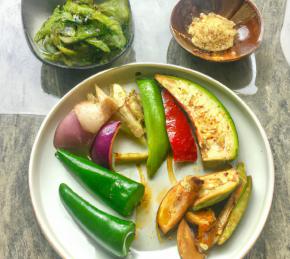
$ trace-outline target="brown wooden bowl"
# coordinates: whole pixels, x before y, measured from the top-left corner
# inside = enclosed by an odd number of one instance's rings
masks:
[[[224,62],[235,61],[252,53],[258,48],[261,42],[263,33],[263,25],[261,15],[254,3],[249,0],[180,0],[174,8],[171,17],[171,30],[174,37],[178,44],[193,55],[209,61]],[[213,12],[235,22],[238,33],[233,47],[224,51],[211,52],[202,50],[193,45],[191,41],[191,36],[187,32],[188,26],[191,24],[193,17],[199,17],[201,13],[209,14],[207,13]]]

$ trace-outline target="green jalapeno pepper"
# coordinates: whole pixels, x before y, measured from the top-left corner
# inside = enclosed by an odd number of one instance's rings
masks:
[[[168,152],[170,146],[167,134],[166,127],[165,114],[161,95],[160,90],[156,82],[153,79],[143,78],[137,80],[138,87],[140,91],[141,100],[144,112],[144,118],[146,129],[148,148],[147,171],[149,177],[153,177],[156,172],[162,163],[165,159]]]
[[[106,213],[100,210],[93,206],[74,192],[66,184],[62,183],[59,187],[59,194],[62,201],[65,207],[74,219],[83,230],[93,239],[99,244],[115,255],[123,257],[127,255],[131,244],[133,242],[135,234],[135,226],[134,222],[126,220],[121,219],[112,215]]]
[[[86,187],[103,200],[106,204],[119,213],[124,216],[128,216],[131,215],[134,209],[139,203],[143,197],[144,193],[144,185],[130,179],[120,174],[113,172],[108,169],[102,167],[89,160],[70,153],[61,149],[56,151],[56,156]]]

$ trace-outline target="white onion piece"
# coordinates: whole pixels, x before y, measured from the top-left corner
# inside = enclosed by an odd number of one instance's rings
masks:
[[[100,100],[102,98],[100,98],[98,103],[94,103],[87,101],[82,102],[78,104],[74,107],[74,110],[79,121],[83,129],[93,134],[96,134],[99,130],[110,118],[113,114],[117,111],[118,107],[114,100],[109,97],[107,97]]]

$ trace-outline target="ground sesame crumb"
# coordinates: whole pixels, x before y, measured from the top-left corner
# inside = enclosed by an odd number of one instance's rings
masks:
[[[197,47],[203,50],[210,51],[222,51],[230,48],[234,45],[234,41],[237,31],[234,27],[235,27],[235,23],[222,16],[212,13],[206,14],[201,13],[199,18],[194,18],[188,29],[188,33],[192,36],[192,43]]]

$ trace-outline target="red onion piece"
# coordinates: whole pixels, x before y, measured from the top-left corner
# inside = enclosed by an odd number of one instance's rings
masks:
[[[111,121],[103,126],[98,133],[95,138],[91,148],[91,157],[92,159],[95,163],[107,168],[112,169],[112,149],[114,140],[118,132],[121,125],[120,121]]]

